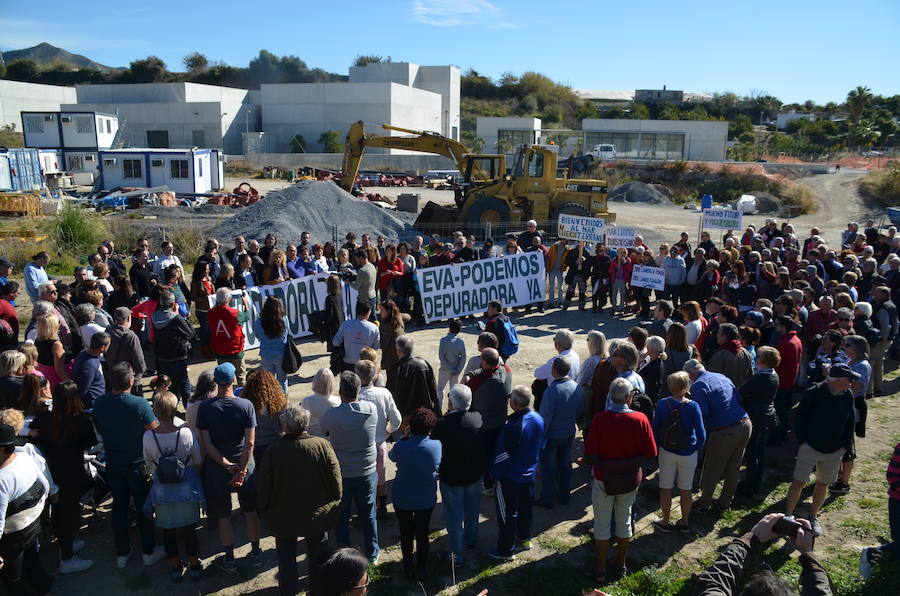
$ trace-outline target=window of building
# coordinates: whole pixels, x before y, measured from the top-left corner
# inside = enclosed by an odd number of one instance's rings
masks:
[[[206,146],[205,135],[205,130],[192,130],[192,145],[195,147],[201,148]]]
[[[684,134],[678,133],[671,134],[659,133],[615,132],[586,132],[585,137],[585,147],[592,148],[597,144],[615,144],[617,158],[672,160],[684,159]]]
[[[189,172],[188,161],[183,159],[172,159],[170,162],[170,178],[185,179],[189,177]]]
[[[123,159],[123,178],[130,179],[139,179],[143,178],[142,173],[142,163],[140,159]]]
[[[109,134],[111,134],[112,130],[110,129],[112,129],[111,125],[112,119],[106,119],[106,132]]]
[[[198,175],[199,179],[203,177],[203,163],[202,159],[197,161]]]
[[[93,125],[93,117],[76,117],[76,123],[77,133],[81,133],[81,134],[93,132],[94,128]]]
[[[79,155],[67,155],[68,166],[68,170],[73,172],[84,171],[84,163],[83,156]]]
[[[167,130],[147,130],[147,146],[150,148],[169,148],[169,135]]]
[[[497,151],[501,153],[513,153],[520,145],[531,145],[534,141],[534,130],[498,130]]]
[[[26,132],[33,133],[44,133],[44,120],[42,116],[25,116],[25,124]]]

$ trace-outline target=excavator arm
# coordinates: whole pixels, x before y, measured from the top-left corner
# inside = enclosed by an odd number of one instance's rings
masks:
[[[339,186],[350,193],[358,175],[362,157],[367,147],[390,148],[441,155],[453,160],[462,174],[466,172],[466,157],[470,152],[467,147],[455,140],[430,132],[417,131],[388,125],[382,125],[383,129],[407,133],[414,136],[405,136],[365,135],[364,121],[358,121],[351,125],[346,138],[342,167],[342,175],[339,181]]]

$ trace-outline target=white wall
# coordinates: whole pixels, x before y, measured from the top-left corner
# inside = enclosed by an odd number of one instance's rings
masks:
[[[22,132],[22,123],[20,115],[21,111],[59,111],[62,103],[71,103],[76,101],[76,89],[71,87],[38,84],[4,80],[0,80],[0,126],[9,125],[14,125],[16,131]]]
[[[97,147],[100,149],[106,149],[110,148],[113,141],[118,130],[118,117],[113,115],[100,114],[96,115],[97,135]]]
[[[322,150],[318,140],[323,131],[340,130],[342,139],[353,122],[363,119],[376,134],[389,134],[378,127],[383,123],[414,129],[435,130],[440,126],[441,99],[440,95],[394,83],[352,83],[282,84],[265,84],[261,86],[262,128],[266,133],[268,150],[274,152],[289,152],[291,136],[299,134],[304,137],[310,151]]]
[[[413,86],[417,88],[438,93],[441,97],[441,107],[442,127],[438,132],[445,136],[459,140],[460,130],[460,72],[457,67],[449,66],[421,66],[418,71],[418,75]]]
[[[476,120],[476,135],[484,140],[484,153],[495,153],[499,130],[525,130],[532,131],[537,135],[539,135],[542,123],[541,119],[525,117],[478,117]]]

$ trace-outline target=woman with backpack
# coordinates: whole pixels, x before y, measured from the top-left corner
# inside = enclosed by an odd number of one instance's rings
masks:
[[[202,575],[202,564],[199,558],[199,542],[195,527],[200,518],[200,510],[204,500],[198,469],[202,461],[199,443],[187,425],[175,426],[174,421],[178,401],[174,394],[167,391],[154,398],[153,410],[160,424],[155,429],[145,431],[143,438],[143,455],[148,470],[153,476],[153,482],[146,507],[151,507],[155,512],[156,525],[163,529],[163,538],[165,551],[171,565],[170,576],[174,583],[181,582],[185,570],[184,563],[178,556],[177,530],[181,529],[184,536],[185,549],[189,559],[187,571],[191,582],[199,581]]]
[[[658,448],[660,501],[662,519],[652,522],[657,529],[665,533],[675,530],[685,534],[690,533],[689,520],[692,503],[692,489],[694,474],[698,461],[697,451],[702,448],[707,436],[699,405],[688,397],[691,381],[687,372],[679,371],[668,376],[667,383],[671,396],[660,400],[656,407],[653,423],[654,434]],[[677,524],[671,524],[669,520],[672,501],[672,490],[676,484],[679,490],[681,517]]]

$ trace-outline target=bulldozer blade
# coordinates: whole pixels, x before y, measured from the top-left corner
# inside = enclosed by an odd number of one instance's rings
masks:
[[[457,222],[458,213],[457,209],[442,206],[430,200],[420,212],[413,225],[417,229],[426,234],[430,234],[435,233],[445,235],[448,233],[449,227]]]

